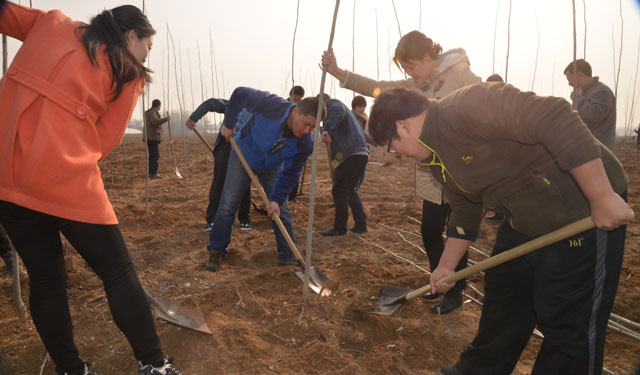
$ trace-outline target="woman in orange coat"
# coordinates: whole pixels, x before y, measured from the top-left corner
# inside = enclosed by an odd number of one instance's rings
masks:
[[[116,216],[105,191],[97,164],[120,142],[150,71],[143,66],[151,46],[155,31],[139,8],[127,5],[104,11],[92,19],[90,24],[73,21],[58,11],[44,12],[0,0],[0,33],[24,41],[6,74],[0,81],[0,221],[24,262],[30,278],[30,309],[35,326],[56,367],[57,374],[94,374],[80,358],[73,340],[72,326],[66,291],[66,272],[60,233],[68,240],[102,280],[114,321],[129,341],[139,365],[139,375],[179,374],[165,358],[160,347],[151,312],[117,223]]]

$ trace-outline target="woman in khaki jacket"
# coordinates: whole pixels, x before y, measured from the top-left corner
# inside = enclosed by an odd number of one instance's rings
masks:
[[[419,31],[412,31],[403,36],[398,43],[393,60],[397,66],[412,78],[398,81],[377,81],[339,68],[333,51],[324,51],[321,63],[327,67],[327,71],[340,81],[340,86],[371,97],[377,97],[380,92],[386,89],[396,87],[405,87],[419,92],[427,98],[439,99],[460,88],[481,81],[470,69],[470,63],[465,51],[460,48],[442,52],[442,47]],[[442,186],[434,180],[428,171],[418,169],[416,177],[416,192],[423,200],[423,209],[421,231],[424,246],[429,259],[431,272],[437,267],[444,248],[444,242],[442,235],[450,210],[449,205],[443,201]],[[466,280],[460,280],[444,297],[440,302],[431,307],[431,312],[443,314],[449,312],[462,305],[462,291],[466,285]],[[461,260],[456,270],[464,269],[468,263],[466,254]],[[434,300],[439,294],[428,294],[425,298]]]

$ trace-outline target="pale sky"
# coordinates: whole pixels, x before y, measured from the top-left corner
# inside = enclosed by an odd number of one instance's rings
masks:
[[[292,50],[298,0],[185,0],[181,1],[147,0],[146,6],[149,19],[158,32],[150,58],[150,66],[155,72],[150,97],[163,100],[163,80],[166,91],[167,47],[167,22],[173,36],[179,73],[182,64],[181,85],[185,95],[183,108],[188,114],[206,97],[228,97],[236,86],[250,86],[285,96],[291,84]],[[395,0],[402,35],[417,28],[443,46],[444,50],[461,47],[467,51],[473,71],[483,79],[494,72],[505,76],[509,0],[453,0],[447,1]],[[562,72],[573,57],[572,1],[568,0],[515,1],[512,5],[508,81],[521,89],[534,91],[541,95],[554,95],[568,98],[570,89]],[[401,79],[405,77],[390,61],[400,36],[391,0],[342,0],[340,5],[334,42],[334,49],[340,67],[351,70],[355,58],[355,71],[375,79]],[[299,0],[299,20],[295,44],[294,83],[304,85],[308,95],[317,93],[320,87],[321,70],[318,66],[322,52],[327,48],[335,2],[327,0]],[[586,4],[586,59],[592,66],[594,75],[614,90],[620,46],[621,24],[619,2],[614,0],[584,0]],[[624,20],[622,60],[618,89],[618,133],[622,134],[629,115],[635,83],[636,107],[640,105],[640,82],[635,82],[640,48],[640,0],[621,0]],[[47,10],[59,9],[72,18],[87,22],[96,12],[126,3],[121,1],[32,0],[34,7]],[[583,1],[576,0],[577,56],[583,59],[585,34]],[[339,88],[337,80],[328,75],[324,91],[349,105],[354,94],[350,91]],[[170,56],[170,99],[162,101],[173,110],[180,110],[176,94],[173,51]],[[9,39],[10,59],[19,47],[19,42]],[[216,72],[212,73],[210,39],[213,43]],[[640,111],[635,110],[631,127],[638,127]],[[137,0],[130,3],[141,8],[144,2]],[[137,109],[133,117],[140,118],[141,110]],[[351,45],[355,37],[355,54]],[[369,107],[374,101],[368,97]],[[497,27],[494,52],[494,35]]]

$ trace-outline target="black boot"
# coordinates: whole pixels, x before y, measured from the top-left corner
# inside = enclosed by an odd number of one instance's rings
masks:
[[[219,270],[222,262],[225,256],[220,252],[214,249],[209,249],[207,246],[207,250],[209,254],[209,257],[205,265],[205,269],[209,271],[215,272]]]
[[[9,273],[12,274],[13,269],[12,264],[13,266],[12,259],[12,254],[11,249],[4,249],[0,250],[0,255],[5,263]]]
[[[457,291],[448,291],[444,296],[442,300],[431,307],[430,306],[430,311],[436,314],[446,314],[454,310],[462,305],[462,296],[461,292]]]
[[[335,236],[342,235],[346,234],[346,230],[338,230],[333,227],[330,228],[325,230],[320,233],[324,236]]]

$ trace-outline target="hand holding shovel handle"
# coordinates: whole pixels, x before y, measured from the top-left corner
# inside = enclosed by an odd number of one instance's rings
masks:
[[[453,283],[474,274],[481,272],[529,253],[556,242],[567,238],[595,227],[592,219],[590,216],[580,220],[534,239],[512,249],[491,257],[470,267],[464,269],[448,276],[441,280],[446,283]],[[431,290],[430,284],[408,293],[406,299],[408,300],[425,294]]]

